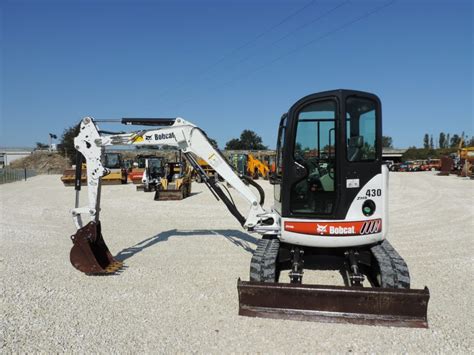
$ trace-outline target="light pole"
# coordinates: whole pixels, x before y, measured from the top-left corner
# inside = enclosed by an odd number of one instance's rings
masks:
[[[57,135],[50,133],[49,134],[49,149],[50,151],[54,150],[52,148],[52,143],[53,139],[57,139]]]

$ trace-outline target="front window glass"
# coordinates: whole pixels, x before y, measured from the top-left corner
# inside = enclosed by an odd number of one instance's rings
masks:
[[[306,171],[307,175],[292,187],[291,198],[291,209],[293,213],[331,214],[333,210],[335,202],[335,133],[336,101],[328,100],[311,104],[303,108],[298,115],[298,120],[294,150],[294,157],[296,164]]]
[[[105,167],[111,169],[119,168],[121,167],[121,163],[120,158],[118,154],[117,154],[110,153],[106,154],[106,162]]]
[[[376,159],[376,103],[372,100],[354,97],[349,97],[346,102],[346,120],[347,152],[347,159],[350,161],[367,161]]]

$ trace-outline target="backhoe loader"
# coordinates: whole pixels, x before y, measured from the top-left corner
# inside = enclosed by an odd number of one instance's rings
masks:
[[[274,187],[274,206],[270,209],[263,209],[264,194],[260,186],[249,178],[245,183],[233,170],[219,151],[212,146],[204,132],[193,124],[181,118],[126,118],[116,121],[129,125],[150,125],[153,129],[122,134],[108,135],[100,132],[97,126],[101,121],[87,117],[82,120],[79,134],[74,141],[78,151],[76,177],[76,204],[72,216],[78,230],[72,237],[71,262],[74,267],[87,274],[115,274],[123,265],[110,254],[101,233],[100,210],[100,192],[101,178],[106,172],[102,162],[105,147],[111,145],[164,145],[178,148],[217,199],[222,201],[231,213],[247,231],[261,235],[250,264],[250,281],[238,280],[239,314],[246,316],[415,327],[427,327],[428,289],[410,289],[410,277],[406,263],[386,239],[388,228],[388,169],[382,162],[382,116],[380,99],[373,94],[351,90],[335,90],[309,95],[299,100],[281,118],[278,131],[276,169],[270,180]],[[317,260],[324,268],[340,270],[347,286],[312,285],[303,283],[304,267],[309,266],[311,260]],[[242,215],[231,198],[222,188],[222,183],[228,183],[248,201],[250,209],[246,218]],[[79,207],[79,198],[82,155],[87,160],[88,206]],[[196,156],[205,160],[222,178],[223,182],[208,177],[197,162]],[[257,188],[260,196],[256,196],[247,183]],[[282,270],[289,270],[287,280],[282,279]],[[90,220],[86,225],[82,220],[83,215]]]

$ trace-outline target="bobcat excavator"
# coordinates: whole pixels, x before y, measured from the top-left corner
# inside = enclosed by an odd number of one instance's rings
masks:
[[[70,259],[73,266],[84,273],[93,275],[116,273],[123,265],[110,254],[101,233],[100,210],[101,178],[108,173],[102,162],[105,147],[112,145],[165,145],[179,148],[215,197],[223,202],[231,213],[247,231],[261,235],[250,264],[250,281],[238,280],[239,314],[245,316],[415,327],[427,327],[428,289],[410,289],[410,278],[406,263],[386,239],[388,228],[388,168],[382,163],[381,148],[381,104],[377,96],[359,91],[336,90],[309,95],[296,102],[281,119],[278,132],[276,170],[269,181],[274,185],[274,207],[269,210],[263,208],[263,191],[254,181],[242,181],[219,152],[211,145],[202,129],[181,118],[126,118],[116,121],[129,125],[143,125],[156,126],[152,129],[122,134],[102,133],[96,124],[102,121],[87,117],[82,120],[79,134],[75,139],[77,158],[76,204],[71,214],[78,230],[71,238],[73,242]],[[333,286],[306,284],[302,283],[305,266],[311,267],[314,261],[324,269],[338,270],[343,276],[346,286]],[[196,157],[204,159],[219,175],[248,201],[251,209],[245,218],[217,179],[209,179],[198,163]],[[88,206],[79,207],[80,180],[82,156],[87,161]],[[248,183],[258,188],[260,196],[256,196]],[[283,270],[288,270],[289,279],[283,280]],[[83,222],[84,216],[89,222]]]

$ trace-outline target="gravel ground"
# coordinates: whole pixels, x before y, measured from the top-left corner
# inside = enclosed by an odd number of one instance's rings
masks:
[[[153,195],[135,191],[132,185],[103,187],[102,220],[104,237],[111,251],[124,260],[127,268],[118,276],[88,277],[78,272],[69,264],[70,236],[75,230],[69,213],[74,197],[73,189],[63,187],[56,175],[35,177],[26,182],[18,182],[0,186],[1,216],[0,252],[1,298],[0,348],[2,353],[19,352],[161,352],[278,352],[293,353],[310,352],[473,353],[473,270],[472,255],[474,182],[452,176],[440,178],[431,173],[392,173],[390,183],[390,241],[408,263],[414,288],[430,287],[429,329],[394,328],[246,318],[237,315],[238,307],[236,284],[238,278],[248,279],[249,262],[256,243],[256,237],[245,233],[221,203],[217,203],[204,185],[193,184],[194,194],[186,200],[154,202]],[[340,277],[331,274],[321,276],[325,283]],[[262,181],[268,196],[272,197],[271,186]]]

